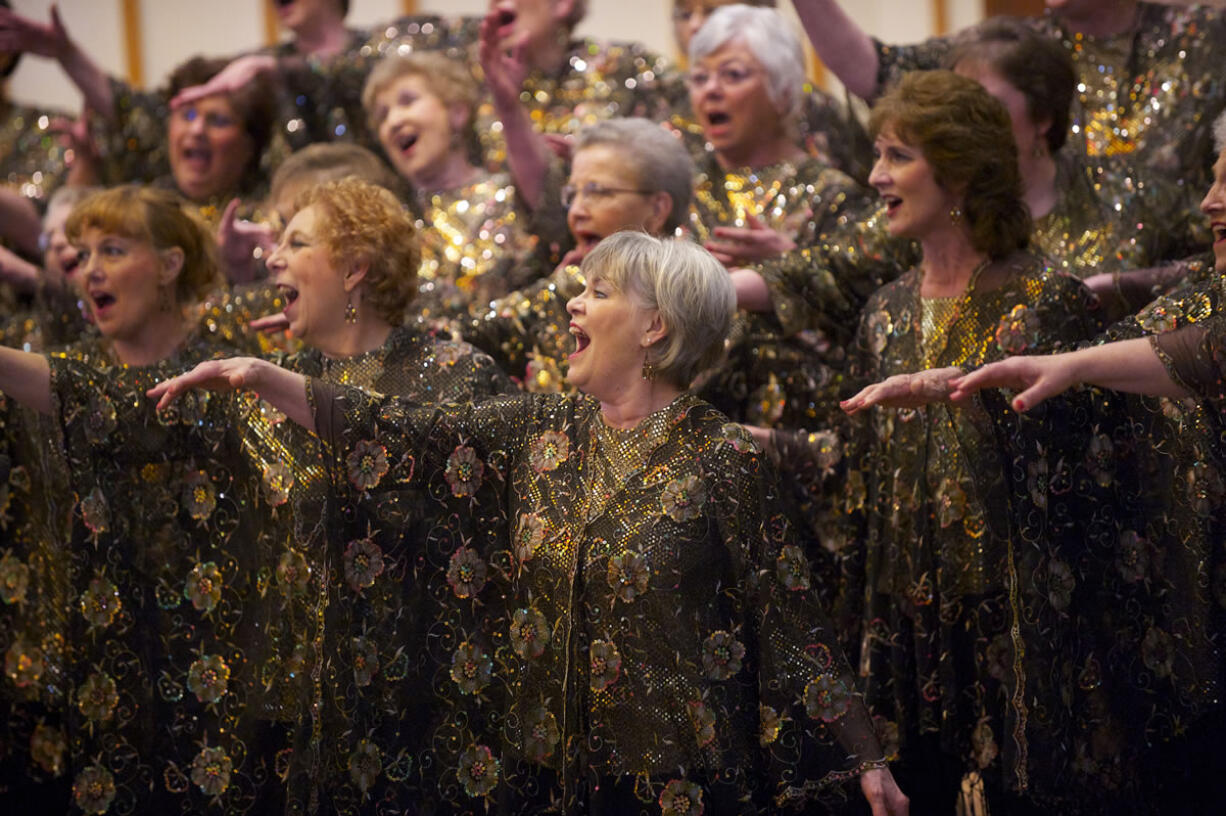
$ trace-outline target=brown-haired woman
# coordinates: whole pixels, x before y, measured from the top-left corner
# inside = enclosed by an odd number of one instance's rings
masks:
[[[962,775],[982,777],[994,811],[1019,805],[1029,774],[1027,694],[1048,688],[1038,668],[1028,686],[1019,614],[1021,547],[1000,481],[977,478],[995,450],[990,422],[980,406],[922,408],[903,395],[883,409],[853,419],[846,432],[847,447],[831,442],[825,466],[845,466],[844,518],[849,522],[849,584],[844,589],[847,616],[861,623],[860,667],[867,678],[867,698],[886,731],[900,736],[900,774],[911,778],[918,812],[952,812]],[[1027,250],[1032,224],[1023,197],[1015,146],[1007,110],[975,82],[947,71],[910,74],[873,109],[870,124],[879,156],[870,179],[884,200],[891,234],[916,240],[923,251],[921,263],[875,293],[864,308],[853,358],[853,374],[868,384],[897,373],[978,365],[1007,355],[1054,349],[1090,336],[1087,289]],[[859,396],[844,406],[852,413],[862,405]]]

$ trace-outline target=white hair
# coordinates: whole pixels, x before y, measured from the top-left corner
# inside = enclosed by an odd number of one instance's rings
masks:
[[[583,259],[581,268],[587,278],[600,277],[646,308],[657,310],[667,333],[651,350],[649,359],[659,376],[683,388],[700,372],[717,363],[723,352],[724,341],[736,310],[736,294],[726,269],[707,250],[688,240],[676,238],[659,239],[637,231],[622,231],[606,237]]]
[[[717,8],[690,41],[689,63],[694,66],[702,59],[734,40],[738,40],[746,46],[765,70],[767,78],[767,93],[772,103],[782,116],[790,116],[798,110],[806,76],[804,51],[800,40],[793,28],[776,9],[736,4]]]

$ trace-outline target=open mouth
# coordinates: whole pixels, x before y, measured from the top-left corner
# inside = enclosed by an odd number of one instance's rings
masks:
[[[504,37],[511,33],[517,18],[517,15],[514,9],[503,8],[499,10],[497,15],[498,33],[500,37]]]
[[[890,195],[883,195],[882,199],[886,206],[887,216],[893,216],[901,205],[902,201],[901,197]]]
[[[714,111],[707,114],[708,123],[712,126],[720,126],[728,124],[731,120],[731,116],[727,113],[722,111]]]
[[[576,347],[575,351],[571,353],[570,357],[574,357],[583,352],[590,344],[590,339],[583,330],[572,322],[569,327],[570,334],[575,338],[576,343]]]
[[[105,310],[116,302],[114,296],[108,293],[96,291],[89,293],[89,297],[92,308],[96,314]]]
[[[418,133],[407,133],[397,138],[396,144],[401,152],[406,153],[410,151],[419,139]]]
[[[1211,224],[1212,231],[1214,238],[1214,242],[1217,243],[1226,240],[1226,222],[1215,222]]]
[[[183,149],[182,155],[184,160],[198,167],[207,167],[211,160],[211,150],[205,147],[196,146]]]
[[[298,298],[300,293],[297,289],[287,284],[279,283],[276,287],[283,297],[287,308],[295,302]]]

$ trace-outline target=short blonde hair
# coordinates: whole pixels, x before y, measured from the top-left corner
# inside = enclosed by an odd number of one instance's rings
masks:
[[[341,142],[321,142],[308,145],[288,156],[278,167],[271,180],[269,200],[275,201],[279,193],[288,186],[312,183],[316,184],[352,176],[396,192],[400,185],[400,180],[388,166],[373,152],[356,144]]]
[[[341,267],[348,262],[363,261],[369,264],[364,283],[366,288],[365,300],[383,320],[394,326],[402,323],[417,290],[417,271],[421,261],[420,241],[414,222],[394,195],[384,188],[356,178],[350,177],[317,185],[306,189],[295,201],[295,212],[312,205],[320,210],[316,237],[327,246],[333,266]]]
[[[178,194],[173,191],[138,185],[125,185],[96,192],[75,205],[65,225],[65,232],[71,244],[79,242],[83,233],[91,228],[149,244],[157,250],[180,249],[185,257],[175,285],[175,299],[178,304],[185,305],[200,301],[221,282],[217,248],[213,234]]]
[[[581,265],[584,275],[603,279],[647,308],[657,310],[668,334],[649,353],[648,359],[661,377],[684,388],[701,371],[715,364],[723,354],[723,344],[736,309],[736,296],[727,271],[709,252],[688,240],[673,238],[659,239],[638,231],[622,231],[605,238],[586,256]]]
[[[472,128],[473,114],[479,99],[480,90],[476,80],[464,61],[433,52],[416,52],[405,55],[392,55],[380,60],[370,72],[362,91],[362,105],[372,132],[377,132],[378,124],[374,117],[378,95],[396,81],[405,76],[416,76],[422,79],[433,94],[441,100],[445,107],[460,105],[470,113],[461,134],[467,137]]]

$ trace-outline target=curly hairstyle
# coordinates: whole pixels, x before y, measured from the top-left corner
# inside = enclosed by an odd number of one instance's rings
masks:
[[[1072,61],[1065,47],[1050,37],[1041,35],[1017,18],[995,17],[969,29],[946,59],[944,66],[954,71],[959,65],[978,65],[990,69],[1019,91],[1025,99],[1029,117],[1036,122],[1047,120],[1050,124],[1045,136],[1048,149],[1054,155],[1066,142],[1070,125],[1070,111],[1074,96],[1076,77]]]
[[[295,201],[295,212],[311,205],[317,207],[323,217],[317,221],[318,237],[327,247],[333,266],[341,267],[353,261],[362,261],[369,264],[365,279],[365,299],[380,317],[393,326],[401,324],[417,291],[417,271],[421,262],[420,240],[413,220],[391,192],[354,176],[309,187]]]
[[[243,88],[225,95],[242,122],[243,128],[252,142],[252,154],[244,175],[248,179],[260,178],[260,163],[273,137],[277,119],[276,104],[277,97],[269,80],[261,75],[249,82]],[[169,99],[188,88],[206,83],[229,64],[227,59],[196,56],[176,67],[168,79],[167,90]]]
[[[77,243],[85,231],[91,228],[149,244],[157,250],[180,249],[184,255],[183,265],[175,284],[176,303],[185,306],[200,301],[221,282],[217,248],[212,232],[178,194],[168,190],[136,185],[124,185],[93,193],[74,207],[65,225],[65,231],[70,243]]]
[[[873,107],[868,124],[873,139],[884,132],[920,150],[933,169],[936,182],[946,190],[961,191],[963,210],[975,249],[996,260],[1028,246],[1034,224],[1024,200],[1016,146],[1007,109],[977,82],[947,70],[910,72]]]

